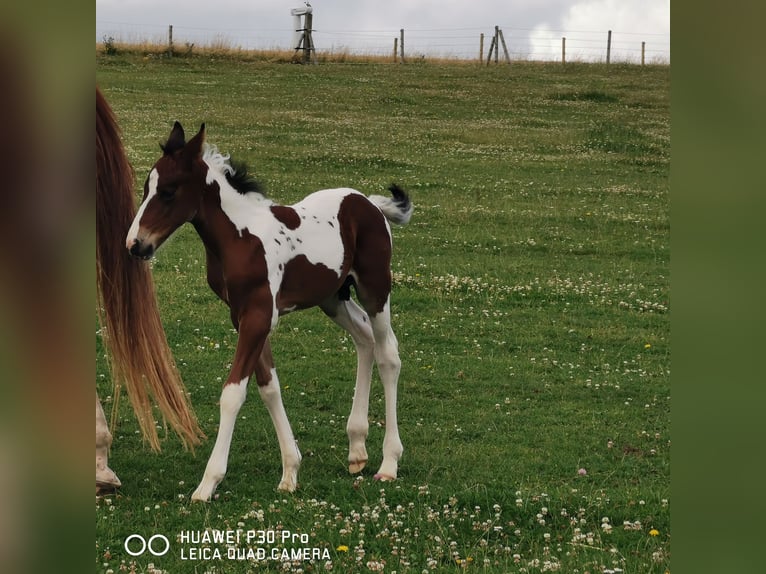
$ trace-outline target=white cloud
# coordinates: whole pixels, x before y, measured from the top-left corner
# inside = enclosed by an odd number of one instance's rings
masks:
[[[656,0],[649,2],[642,0],[583,0],[570,5],[555,26],[545,24],[537,26],[532,34],[530,59],[548,60],[561,58],[562,36],[566,37],[567,60],[606,61],[608,31],[612,30],[611,61],[639,61],[641,52],[641,42],[646,42],[646,57],[648,62],[658,58],[669,62],[670,22],[670,0]]]

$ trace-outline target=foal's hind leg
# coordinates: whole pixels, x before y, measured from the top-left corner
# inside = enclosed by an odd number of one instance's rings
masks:
[[[398,381],[401,365],[398,350],[398,343],[391,326],[389,301],[387,300],[381,312],[370,315],[375,342],[375,358],[384,389],[385,403],[386,425],[383,446],[383,461],[374,478],[382,480],[393,480],[397,478],[398,461],[404,451],[399,435],[397,417],[397,393]]]
[[[340,326],[350,334],[356,347],[358,363],[356,381],[351,412],[349,416],[346,430],[349,438],[349,472],[353,474],[361,471],[366,465],[368,458],[365,444],[368,433],[368,409],[372,370],[374,359],[374,340],[373,333],[368,316],[353,300],[342,301],[335,298],[321,306],[324,312]]]

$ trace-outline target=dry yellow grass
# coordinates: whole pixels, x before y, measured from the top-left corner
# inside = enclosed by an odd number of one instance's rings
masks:
[[[281,49],[247,49],[237,46],[233,46],[224,38],[216,38],[210,44],[200,45],[192,43],[174,44],[171,50],[168,44],[147,40],[136,42],[124,42],[105,37],[101,42],[96,43],[96,55],[113,54],[140,55],[151,58],[170,57],[212,57],[240,61],[254,62],[285,63],[301,61],[303,52]],[[393,51],[387,55],[351,52],[347,49],[316,51],[317,63],[394,63],[398,61],[394,56]],[[454,57],[416,55],[406,59],[410,62],[419,62],[440,63],[444,62],[474,64],[479,60]]]

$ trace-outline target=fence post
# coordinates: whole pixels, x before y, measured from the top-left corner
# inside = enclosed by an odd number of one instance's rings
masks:
[[[169,24],[168,39],[168,54],[171,58],[173,54],[173,26]]]
[[[495,48],[495,63],[498,64],[499,60],[499,26],[495,26],[494,42]]]
[[[394,39],[393,58],[394,63],[398,62],[397,61],[398,51],[398,39],[396,36]]]
[[[484,39],[484,33],[480,33],[480,40],[479,59],[480,63],[483,62]]]
[[[566,64],[566,38],[562,36],[562,64]]]
[[[401,62],[404,63],[405,61],[404,39],[404,38],[404,28],[400,29],[400,46]]]
[[[497,37],[493,36],[490,45],[489,50],[487,56],[487,64],[485,65],[489,66],[491,62],[492,58],[493,50],[497,49],[496,48],[496,38]]]
[[[645,64],[645,41],[642,41],[641,48],[641,65],[644,66]]]
[[[511,62],[510,57],[504,37],[503,31],[500,29],[498,29],[499,37],[500,41],[501,41],[507,63],[510,64]]]
[[[608,32],[607,50],[606,59],[606,63],[609,64],[610,62],[611,42],[612,36],[612,32],[610,29]]]

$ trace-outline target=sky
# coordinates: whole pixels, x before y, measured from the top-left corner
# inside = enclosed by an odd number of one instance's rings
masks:
[[[480,33],[485,35],[484,51],[486,55],[495,26],[500,26],[512,59],[561,60],[562,37],[566,37],[567,60],[604,61],[606,56],[608,30],[612,30],[611,61],[640,61],[641,45],[644,41],[646,62],[670,62],[670,0],[311,0],[313,15],[313,40],[317,51],[350,52],[381,55],[392,53],[394,38],[405,29],[405,55],[412,57],[427,55],[478,58]],[[291,9],[305,7],[303,0],[137,0],[96,0],[96,42],[112,37],[117,42],[167,42],[169,25],[173,26],[174,45],[181,49],[186,45],[219,45],[249,49],[289,49],[295,47]]]

